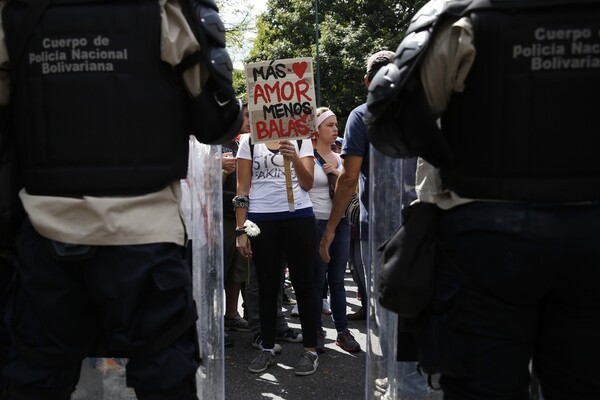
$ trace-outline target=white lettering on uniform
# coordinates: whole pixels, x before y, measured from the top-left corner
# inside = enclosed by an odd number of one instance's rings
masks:
[[[63,39],[65,38],[56,39],[44,38],[42,41],[42,46],[47,49],[52,48],[72,48],[83,47],[87,46],[87,38],[69,38]]]
[[[556,29],[548,30],[542,27],[535,30],[534,36],[537,40],[541,41],[554,40],[567,40],[576,41],[582,39],[587,39],[591,38],[592,34],[591,30],[587,28],[581,29]]]

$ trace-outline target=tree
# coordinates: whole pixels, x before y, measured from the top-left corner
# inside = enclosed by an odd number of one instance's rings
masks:
[[[241,0],[217,0],[217,5],[219,8],[219,13],[225,27],[227,48],[235,67],[236,62],[243,62],[243,59],[250,50],[251,44],[245,39],[256,33],[256,20],[254,11],[252,5],[248,2]],[[233,85],[238,97],[245,98],[246,88],[245,72],[241,69],[234,69],[233,74]]]
[[[252,7],[249,3],[240,1],[230,1],[226,2],[222,0],[216,2],[219,9],[219,13],[224,25],[226,34],[226,41],[229,52],[235,55],[243,50],[246,45],[244,38],[249,31],[255,31],[255,26],[252,11]]]
[[[422,0],[329,0],[318,2],[319,14],[319,50],[318,59],[320,87],[320,105],[328,106],[337,114],[342,133],[348,113],[354,108],[366,100],[366,89],[364,79],[367,57],[376,51],[383,49],[395,50],[403,37],[411,17],[426,2]],[[315,40],[316,36],[315,0],[267,0],[267,11],[257,18],[257,34],[250,52],[245,62],[250,62],[285,58],[308,57],[316,58]]]

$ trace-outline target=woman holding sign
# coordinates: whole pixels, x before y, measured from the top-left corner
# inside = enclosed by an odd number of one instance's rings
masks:
[[[348,329],[348,322],[346,314],[346,295],[344,280],[350,245],[350,225],[344,217],[337,226],[334,239],[329,249],[331,260],[327,263],[318,255],[315,265],[317,300],[320,311],[322,307],[322,294],[325,283],[329,284],[332,311],[334,323],[337,331],[336,345],[349,352],[357,352],[361,350],[360,346]],[[342,158],[331,148],[338,137],[337,117],[331,110],[325,107],[321,107],[316,111],[318,132],[314,141],[315,168],[313,188],[309,191],[316,218],[319,234],[319,241],[326,227],[332,207],[333,194],[338,176],[342,169]],[[325,332],[322,328],[322,313],[318,311],[316,315],[317,333],[317,353],[324,353]]]
[[[294,141],[283,140],[275,142],[251,144],[250,133],[241,136],[237,157],[238,161],[237,178],[237,194],[233,202],[236,212],[236,246],[244,257],[253,259],[258,279],[259,291],[259,310],[262,333],[262,351],[253,359],[248,368],[252,373],[261,373],[276,361],[274,349],[276,337],[277,298],[279,291],[284,256],[300,310],[304,350],[294,370],[296,375],[309,375],[317,371],[318,357],[316,351],[317,332],[314,315],[318,312],[313,265],[316,258],[317,235],[315,218],[308,192],[312,187],[314,170],[313,147],[310,140]],[[293,193],[293,208],[288,205],[289,194],[287,189],[284,158],[288,159],[291,166],[291,189]]]

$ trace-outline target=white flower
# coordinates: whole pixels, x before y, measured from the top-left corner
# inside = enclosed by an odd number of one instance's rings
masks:
[[[253,237],[258,236],[261,232],[259,228],[256,224],[249,220],[246,220],[243,225],[245,229],[246,233],[249,237]]]

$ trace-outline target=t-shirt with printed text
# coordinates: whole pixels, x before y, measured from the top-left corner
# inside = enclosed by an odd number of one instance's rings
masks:
[[[252,152],[253,159],[251,185],[249,196],[250,202],[249,213],[268,213],[289,212],[288,206],[283,156],[277,151],[272,151],[263,143],[256,143]],[[301,188],[292,163],[291,164],[291,175],[295,209],[299,210],[313,207],[308,193]],[[240,141],[237,158],[251,160],[250,142],[250,134],[242,134]],[[302,145],[298,150],[298,144],[293,141],[300,158],[313,157],[313,148],[311,140],[303,140]]]

